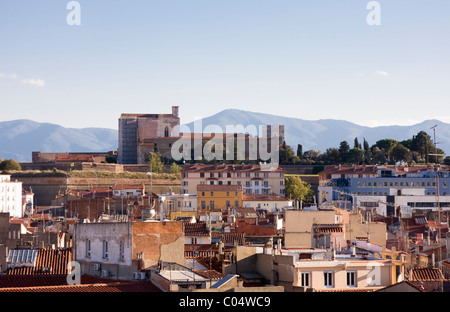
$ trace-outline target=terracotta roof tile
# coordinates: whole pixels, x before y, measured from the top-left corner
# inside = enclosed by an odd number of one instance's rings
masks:
[[[228,233],[212,232],[212,237],[217,238],[218,238],[225,244],[234,244],[235,240],[236,241],[241,245],[244,244],[245,240],[245,236],[244,233]]]
[[[406,272],[406,276],[410,277],[411,282],[412,281],[439,281],[444,279],[444,275],[440,269],[432,268],[418,267],[414,267],[411,269],[407,268]],[[411,277],[411,273],[412,271],[412,275]]]
[[[193,223],[184,222],[184,232],[185,236],[209,236],[209,231],[206,225],[207,224],[203,222]]]
[[[116,282],[97,284],[66,285],[50,286],[19,287],[5,288],[0,288],[0,292],[84,292],[82,293],[91,292],[99,292],[103,293],[108,292],[162,292],[159,288],[149,281],[129,281],[125,282]]]
[[[225,274],[219,272],[215,270],[194,270],[194,272],[208,279],[221,279],[225,277]]]
[[[241,192],[243,191],[243,186],[241,185],[218,185],[202,184],[198,184],[197,187],[197,191],[218,191],[218,192],[222,191]]]
[[[65,249],[39,249],[36,260],[36,263],[34,267],[30,267],[24,266],[12,268],[7,269],[6,274],[11,275],[19,275],[42,274],[68,274],[67,265],[73,259],[72,248],[67,248]]]

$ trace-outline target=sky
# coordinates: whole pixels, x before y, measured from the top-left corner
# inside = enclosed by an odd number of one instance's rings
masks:
[[[197,118],[209,116],[229,108],[314,120],[323,119],[341,119],[368,126],[391,125],[409,125],[428,119],[450,122],[450,0],[376,0],[379,10],[368,6],[369,0],[89,0],[78,0],[79,12],[65,0],[0,0],[0,121],[23,119],[53,123],[72,128],[99,127],[117,129],[120,113],[171,113],[171,106],[179,105],[181,122],[188,123]],[[378,18],[379,24],[370,25],[367,16]],[[81,25],[69,25],[78,20]]]

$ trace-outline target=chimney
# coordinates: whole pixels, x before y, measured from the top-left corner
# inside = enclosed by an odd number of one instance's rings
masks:
[[[356,246],[352,246],[351,249],[352,249],[352,253],[351,257],[356,257]]]
[[[179,117],[179,106],[172,106],[172,115],[176,117]]]

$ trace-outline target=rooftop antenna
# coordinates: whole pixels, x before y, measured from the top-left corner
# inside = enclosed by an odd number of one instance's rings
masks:
[[[439,261],[442,261],[441,230],[441,209],[440,200],[439,195],[440,197],[439,182],[439,173],[440,167],[438,161],[438,156],[445,156],[441,154],[437,154],[437,150],[436,145],[439,142],[436,142],[436,133],[435,135],[437,125],[434,126],[430,128],[433,130],[433,138],[435,150],[435,154],[431,154],[429,155],[434,155],[436,158],[436,165],[437,163],[436,172],[436,199],[438,207],[438,239],[439,257]],[[440,279],[439,290],[441,292],[443,292],[443,282],[442,278]]]
[[[436,142],[436,129],[437,125],[434,126],[429,129],[432,129],[433,131],[433,141],[435,152],[434,154],[430,154],[428,155],[435,156],[436,163],[438,163],[438,156],[446,156],[443,154],[438,154],[437,151],[437,144],[441,143],[440,142]]]

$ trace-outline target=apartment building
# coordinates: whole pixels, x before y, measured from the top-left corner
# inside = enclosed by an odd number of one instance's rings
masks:
[[[0,175],[0,213],[9,213],[11,217],[19,218],[23,218],[22,190],[22,182],[11,181],[11,175]]]
[[[243,189],[242,185],[219,185],[201,184],[197,185],[198,207],[198,212],[211,211],[218,211],[227,210],[233,207],[242,207]]]
[[[337,250],[347,250],[347,241],[362,240],[381,245],[386,247],[387,233],[387,227],[385,223],[381,222],[364,222],[360,211],[348,211],[336,208],[332,209],[310,211],[304,210],[285,210],[285,247],[290,248],[306,247],[309,248],[334,248]]]
[[[244,195],[243,200],[243,207],[252,207],[256,209],[263,209],[269,212],[273,212],[280,211],[284,208],[292,208],[293,204],[293,200],[292,200],[280,195],[270,194],[266,195],[260,194],[262,195]]]
[[[275,170],[271,171],[264,171],[262,165],[248,164],[228,164],[216,165],[200,164],[193,164],[185,165],[181,174],[181,192],[187,194],[192,194],[197,193],[197,185],[235,185],[242,186],[244,195],[255,194],[271,194],[284,195],[285,190],[284,179],[284,173],[283,169],[279,167]]]
[[[321,185],[318,189],[318,198],[319,204],[325,202],[338,202],[342,208],[363,207],[376,208],[378,214],[386,216],[397,216],[402,209],[420,209],[422,214],[425,211],[436,211],[438,207],[437,199],[439,195],[440,207],[445,210],[450,209],[450,173],[447,167],[429,166],[340,166],[330,168],[321,173]]]
[[[172,261],[181,264],[185,264],[184,251],[185,238],[182,222],[97,222],[76,224],[74,232],[74,242],[75,248],[74,259],[80,263],[82,273],[118,279],[135,279],[136,277],[134,273],[156,264],[160,261]]]
[[[400,277],[397,273],[399,265],[394,260],[378,258],[369,255],[365,256],[357,256],[356,254],[340,253],[336,253],[331,259],[315,260],[299,260],[294,263],[294,287],[300,287],[305,291],[311,290],[324,292],[331,291],[374,291],[395,284]]]

